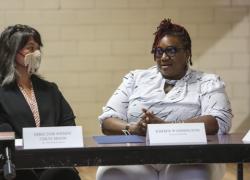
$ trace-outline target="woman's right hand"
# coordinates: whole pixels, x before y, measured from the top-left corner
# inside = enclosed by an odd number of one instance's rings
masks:
[[[122,120],[118,118],[115,118],[111,117],[113,118],[108,118],[104,120],[101,127],[102,127],[102,132],[106,135],[119,135],[123,134],[123,130],[128,129],[126,130],[128,130],[130,134],[139,135],[143,136],[147,133],[146,132],[143,128],[142,130],[139,122],[132,122],[128,124]],[[129,125],[129,128],[127,129],[126,126]]]
[[[130,123],[129,130],[130,133],[133,134],[143,136],[147,135],[146,134],[146,129],[142,127],[141,122],[141,121],[138,122]]]

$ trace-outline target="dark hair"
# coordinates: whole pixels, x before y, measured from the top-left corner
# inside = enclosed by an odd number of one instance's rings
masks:
[[[179,38],[182,42],[183,46],[184,49],[189,51],[190,53],[190,57],[189,62],[191,66],[193,64],[191,59],[192,55],[191,46],[191,39],[189,35],[189,34],[185,28],[179,25],[171,23],[171,19],[163,19],[160,24],[157,28],[156,32],[153,34],[155,35],[154,44],[153,42],[151,53],[154,54],[158,44],[159,44],[159,41],[166,35],[175,36]]]
[[[0,85],[2,86],[6,84],[8,84],[16,80],[16,76],[18,75],[15,68],[15,63],[16,55],[20,49],[22,49],[26,44],[29,41],[30,37],[33,37],[34,41],[38,43],[41,48],[43,46],[39,32],[33,28],[27,25],[15,24],[17,25],[7,27],[1,34],[0,37]]]

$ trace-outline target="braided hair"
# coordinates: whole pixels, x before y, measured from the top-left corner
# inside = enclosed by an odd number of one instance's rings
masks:
[[[165,35],[175,36],[179,38],[182,42],[183,46],[184,49],[189,51],[190,53],[190,55],[189,62],[191,66],[193,64],[191,59],[192,55],[191,46],[191,39],[189,35],[189,34],[185,28],[179,25],[171,23],[171,19],[163,19],[160,24],[157,28],[156,32],[154,33],[155,37],[152,47],[151,53],[154,54],[155,54],[155,49],[156,49],[159,42]]]

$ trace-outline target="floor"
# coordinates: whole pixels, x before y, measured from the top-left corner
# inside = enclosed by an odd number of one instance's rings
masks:
[[[81,177],[82,180],[95,180],[95,176],[96,168],[98,167],[82,167],[78,169],[80,173]],[[227,171],[223,179],[224,180],[236,180],[236,164],[232,163],[231,164],[227,164]],[[250,163],[246,163],[245,165],[244,163],[244,180],[249,180],[250,178]]]

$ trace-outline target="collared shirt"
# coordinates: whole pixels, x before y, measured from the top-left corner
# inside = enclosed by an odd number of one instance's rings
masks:
[[[19,88],[23,95],[30,108],[33,115],[35,121],[36,127],[39,127],[40,125],[40,117],[38,108],[36,99],[33,87],[33,86],[32,84],[31,93],[31,97],[29,97],[25,90],[22,86],[19,86]]]
[[[145,108],[151,111],[158,117],[166,121],[179,122],[191,118],[206,115],[212,115],[217,119],[219,126],[219,133],[226,133],[230,130],[231,126],[232,113],[230,103],[226,94],[224,83],[220,78],[220,77],[214,74],[209,74],[194,70],[188,69],[184,77],[179,80],[177,80],[175,86],[167,93],[164,92],[164,87],[166,80],[159,71],[157,67],[155,66],[145,70],[138,70],[132,71],[125,76],[121,84],[111,97],[103,109],[103,114],[98,117],[101,122],[110,117],[115,117],[123,120],[127,122],[134,122],[139,121],[142,114],[142,108]]]

